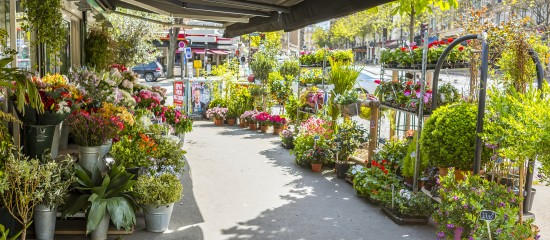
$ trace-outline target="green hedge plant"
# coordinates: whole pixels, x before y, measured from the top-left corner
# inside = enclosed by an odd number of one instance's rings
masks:
[[[139,204],[146,205],[156,205],[154,206],[167,205],[178,201],[182,198],[183,187],[179,178],[175,175],[171,173],[163,173],[157,176],[143,175],[139,176],[138,180],[135,186],[136,199]]]

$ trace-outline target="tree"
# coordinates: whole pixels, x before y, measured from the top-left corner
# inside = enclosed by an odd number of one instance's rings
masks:
[[[250,46],[253,47],[259,47],[264,46],[261,48],[264,48],[269,54],[273,56],[275,55],[281,50],[282,46],[281,39],[283,32],[284,31],[275,31],[273,32],[259,33],[264,35],[263,40],[261,36],[255,36],[243,35],[242,38],[245,42],[246,41],[250,40]]]
[[[179,33],[180,29],[180,27],[171,27],[169,31],[169,47],[167,59],[167,78],[174,78],[174,65],[176,46]],[[181,24],[183,19],[179,18],[175,19],[175,23],[177,23]]]
[[[331,38],[330,32],[320,27],[315,27],[312,36],[312,38],[314,42],[318,47],[319,48],[323,48],[327,46],[330,47],[332,47]]]
[[[434,13],[434,8],[438,8],[442,11],[446,11],[452,8],[457,8],[458,4],[457,0],[398,0],[394,5],[393,13],[398,14],[402,16],[409,16],[409,41],[412,42],[414,41],[414,28],[416,21],[417,16],[424,13]]]
[[[110,32],[105,25],[105,23],[101,23],[97,25],[92,27],[91,27],[86,38],[84,49],[86,58],[85,58],[87,66],[94,68],[97,70],[105,70],[110,68],[113,63],[114,55],[114,42],[112,36]]]
[[[153,44],[154,41],[158,41],[161,36],[159,33],[163,30],[160,24],[155,23],[142,19],[150,19],[160,21],[164,20],[163,17],[156,14],[146,13],[129,9],[117,8],[117,11],[127,14],[138,16],[135,18],[118,14],[111,14],[107,17],[114,27],[113,35],[117,44],[116,49],[116,62],[128,66],[132,66],[141,63],[147,63],[156,59],[159,55],[159,51]]]

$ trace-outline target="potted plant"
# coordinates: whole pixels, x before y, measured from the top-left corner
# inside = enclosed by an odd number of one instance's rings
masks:
[[[133,175],[127,172],[121,167],[115,165],[110,168],[107,174],[102,175],[98,168],[95,168],[93,172],[84,169],[79,165],[75,165],[77,180],[73,185],[75,191],[72,192],[67,201],[66,206],[63,210],[62,217],[72,216],[79,211],[85,211],[87,220],[86,229],[86,234],[91,234],[91,239],[96,240],[103,240],[107,238],[109,223],[111,220],[118,229],[123,228],[127,230],[131,229],[136,223],[135,212],[139,207],[135,201],[134,194],[131,190],[136,181],[132,180]]]
[[[388,215],[396,224],[427,224],[429,218],[435,210],[436,206],[431,198],[421,192],[412,192],[398,185],[394,187],[394,192],[392,200],[390,203],[384,203],[381,210]]]
[[[183,189],[180,179],[175,175],[171,173],[166,172],[153,175],[141,175],[138,180],[135,186],[136,192],[136,199],[139,204],[143,205],[145,218],[146,227],[147,231],[154,232],[164,232],[168,227],[174,203],[180,200],[182,195]]]
[[[370,163],[370,168],[366,168],[355,175],[353,182],[354,189],[356,190],[358,195],[365,197],[371,202],[378,205],[381,202],[391,202],[391,185],[397,185],[398,181],[395,175],[392,171],[395,169],[396,165],[386,160],[379,161],[373,160]]]
[[[272,133],[275,135],[279,135],[281,131],[282,130],[283,130],[287,122],[286,118],[282,117],[279,115],[271,115],[269,119],[270,124],[273,125],[274,132]]]
[[[261,128],[261,131],[262,133],[266,133],[268,128],[270,124],[270,114],[266,112],[260,112],[253,117],[259,124]]]
[[[116,116],[107,117],[98,112],[84,110],[80,110],[70,115],[66,122],[70,127],[70,131],[79,147],[79,155],[78,164],[89,171],[93,171],[93,169],[99,167],[99,158],[101,154],[101,145],[118,136],[118,132],[124,130],[124,124],[120,118]]]
[[[283,130],[280,134],[282,144],[285,149],[292,149],[294,146],[293,142],[294,140],[294,133],[289,130]]]
[[[356,90],[349,90],[351,91],[346,91],[344,94],[335,96],[334,101],[337,104],[341,111],[343,116],[346,117],[356,116],[359,115],[360,111],[360,103],[358,103],[358,100],[359,96]]]
[[[236,119],[238,116],[236,109],[232,108],[229,108],[227,112],[226,119],[227,119],[227,123],[230,127],[231,126],[235,125]]]
[[[38,192],[41,186],[51,180],[50,176],[51,172],[47,172],[38,159],[29,159],[25,157],[15,148],[4,149],[2,154],[5,158],[3,173],[0,177],[0,192],[5,209],[13,216],[15,220],[23,226],[21,234],[21,239],[26,240],[26,230],[30,224],[33,213],[34,207],[44,199],[43,190]],[[51,171],[53,169],[47,169]]]
[[[217,126],[222,126],[223,124],[223,122],[226,117],[228,110],[227,108],[221,107],[214,107],[209,109],[208,109],[206,113],[207,118],[212,119],[214,119],[214,124]]]
[[[314,148],[309,150],[305,152],[303,157],[304,161],[311,162],[311,168],[312,172],[321,172],[322,164],[325,163],[329,161],[334,157],[333,152],[331,149],[324,147],[316,147]]]
[[[65,203],[65,199],[71,185],[76,180],[73,165],[73,161],[70,157],[70,155],[65,155],[68,156],[59,162],[50,158],[44,158],[45,162],[41,167],[39,174],[43,176],[43,180],[36,189],[35,193],[43,197],[42,198],[35,207],[33,216],[35,233],[36,238],[45,240],[54,239],[57,209]]]
[[[241,119],[248,123],[248,126],[250,130],[256,130],[257,125],[256,120],[252,117],[260,112],[256,111],[258,110],[249,110],[251,111],[246,111],[241,115]]]
[[[338,131],[335,135],[333,140],[336,145],[336,169],[337,177],[342,179],[346,177],[346,174],[350,166],[349,159],[356,149],[362,146],[366,142],[368,141],[367,133],[366,129],[359,125],[354,121],[346,119],[338,126]]]
[[[140,168],[148,168],[154,165],[154,161],[153,156],[158,149],[158,142],[152,137],[140,132],[130,135],[122,136],[119,141],[113,144],[110,155],[114,158],[116,164],[124,167],[128,171],[134,174],[136,179]]]
[[[293,143],[295,148],[290,152],[295,155],[297,164],[306,167],[310,167],[310,163],[307,158],[303,158],[305,152],[317,146],[325,148],[329,148],[329,145],[331,145],[331,140],[333,136],[332,123],[321,118],[311,117],[304,122],[299,127]],[[332,163],[331,161],[326,163]]]
[[[171,106],[170,107],[166,107],[166,111],[164,112],[163,116],[166,120],[166,124],[167,122],[174,130],[175,135],[179,137],[180,138],[180,142],[183,144],[185,137],[185,133],[193,131],[192,130],[192,128],[193,122],[191,118],[178,109],[175,108]]]
[[[473,158],[475,151],[477,108],[474,104],[465,102],[439,107],[430,117],[426,122],[420,139],[421,147],[421,153],[427,157],[429,163],[442,169],[440,175],[446,175],[444,169],[453,167],[457,170],[466,171],[471,171],[473,167]],[[482,162],[486,162],[489,158],[490,152],[484,147]],[[456,170],[457,176],[462,173]]]

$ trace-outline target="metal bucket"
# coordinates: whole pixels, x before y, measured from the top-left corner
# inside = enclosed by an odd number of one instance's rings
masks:
[[[166,231],[169,225],[174,203],[170,203],[172,204],[159,206],[151,205],[146,205],[144,209],[145,220],[146,226],[147,231],[152,232],[162,232]]]
[[[25,155],[34,158],[42,159],[42,156],[46,150],[51,149],[56,125],[24,125],[24,147]]]
[[[47,206],[43,204],[37,204],[34,209],[34,226],[36,239],[41,240],[50,240],[54,239],[56,219],[57,208],[55,207],[51,209]]]
[[[106,210],[104,217],[94,231],[91,232],[91,240],[105,240],[107,239],[109,226],[110,220],[110,216],[108,212]]]
[[[98,162],[99,165],[98,166],[101,172],[107,170],[107,165],[104,159],[105,155],[110,152],[112,145],[112,141],[108,141],[107,143],[100,146],[101,150]]]
[[[185,133],[180,133],[182,134],[177,134],[178,138],[179,136],[180,142],[183,146],[185,139]]]
[[[89,147],[79,146],[79,157],[78,164],[83,168],[93,173],[96,167],[97,169],[98,166],[99,159],[101,152],[101,146],[97,146]]]

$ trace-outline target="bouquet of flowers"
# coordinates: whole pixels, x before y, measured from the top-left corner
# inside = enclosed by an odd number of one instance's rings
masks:
[[[170,124],[174,129],[176,134],[181,134],[192,131],[192,125],[193,121],[185,114],[183,113],[179,110],[171,106],[170,107],[166,107],[164,108],[163,117],[165,119],[166,123]]]
[[[130,112],[129,112],[127,108],[119,106],[115,106],[114,104],[110,103],[104,102],[99,110],[103,117],[108,118],[115,116],[121,120],[125,125],[132,126],[134,125],[135,121],[134,115]]]
[[[239,117],[250,123],[255,123],[256,121],[254,117],[253,116],[259,113],[257,110],[249,110],[251,111],[246,111]]]
[[[139,84],[138,75],[135,73],[131,71],[125,71],[121,73],[122,80],[118,87],[120,87],[119,88],[131,93],[134,92],[134,86],[138,84]]]
[[[228,108],[216,107],[215,107],[207,110],[206,114],[207,118],[212,119],[210,118],[219,119],[225,119],[225,118],[227,114]]]
[[[99,146],[105,143],[109,140],[118,137],[118,133],[124,129],[124,124],[122,120],[116,116],[107,117],[98,112],[89,112],[85,110],[80,110],[70,115],[67,122],[70,127],[70,131],[79,146]]]
[[[151,90],[142,89],[142,90],[136,93],[133,97],[135,100],[137,104],[136,108],[146,109],[151,110],[151,109],[159,107],[161,105],[161,101],[163,101],[162,97],[159,93],[150,91]]]
[[[25,111],[24,113],[17,111],[17,113],[22,122],[28,125],[57,125],[62,121],[72,112],[75,101],[73,94],[80,95],[78,91],[74,87],[67,83],[67,80],[62,76],[58,74],[50,76],[46,76],[42,79],[36,77],[32,77],[32,81],[35,85],[38,91],[42,103],[44,107],[44,111],[42,113],[41,109],[34,109],[28,106],[28,99],[25,103]],[[12,95],[12,100],[16,101],[14,97]]]
[[[272,115],[271,117],[270,115],[269,121],[275,128],[279,128],[285,125],[287,122],[286,118],[284,118],[279,115]]]
[[[265,112],[261,112],[257,114],[252,117],[257,121],[255,122],[259,122],[261,126],[268,126],[270,124],[270,120],[271,116],[269,113]]]
[[[151,88],[151,92],[156,93],[160,96],[161,100],[161,104],[165,104],[165,101],[167,97],[167,89],[158,86],[154,86]]]
[[[118,102],[121,97],[121,94],[118,90],[118,86],[122,80],[119,71],[107,72],[103,72],[97,73],[83,68],[75,71],[71,70],[69,73],[69,80],[75,84],[84,94],[87,98],[91,98],[95,107],[99,107],[102,102]]]

